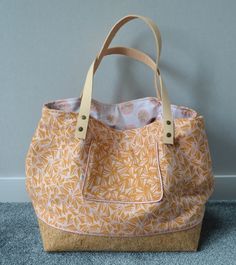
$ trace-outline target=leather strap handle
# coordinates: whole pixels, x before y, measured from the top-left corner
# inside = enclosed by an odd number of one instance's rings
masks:
[[[109,55],[116,54],[127,56],[136,60],[142,62],[148,66],[153,70],[155,75],[158,77],[160,86],[159,93],[162,101],[163,123],[163,131],[164,133],[163,138],[163,142],[167,144],[173,144],[174,142],[174,123],[172,114],[171,109],[171,105],[169,99],[168,93],[161,76],[159,68],[157,70],[156,67],[156,63],[149,56],[142,52],[138,50],[133,48],[121,47],[113,47],[106,50],[105,55]]]
[[[174,129],[173,118],[171,110],[171,107],[168,94],[163,84],[159,69],[156,69],[156,63],[147,55],[137,50],[132,48],[120,47],[112,47],[114,48],[107,49],[103,56],[114,54],[119,54],[127,56],[142,62],[149,66],[149,67],[155,71],[155,75],[158,76],[162,101],[163,115],[163,143],[168,144],[173,144],[174,134]],[[92,97],[92,93],[93,77],[96,70],[95,65],[95,59],[89,69],[86,79],[81,100],[80,108],[77,120],[76,128],[75,133],[76,137],[82,139],[86,139],[86,134],[89,118]]]
[[[109,48],[105,51],[103,56],[112,55],[114,54],[119,55],[123,55],[129,57],[145,64],[151,68],[154,72],[155,76],[156,74],[156,63],[153,61],[154,60],[144,53],[134,48],[130,48],[121,46],[117,47],[113,47]],[[159,99],[161,99],[161,95],[160,84],[158,86],[157,82],[154,83],[156,90],[156,94],[159,95]],[[95,74],[98,68],[95,67],[94,71],[94,75]],[[83,91],[81,91],[80,97],[82,97]]]
[[[133,48],[131,48],[120,46],[116,46],[118,47],[113,47],[109,48],[104,52],[104,56],[111,55],[121,55],[129,57],[143,63],[148,66],[155,72],[156,72],[156,64],[154,60],[146,54],[137,49]],[[95,73],[97,70],[98,69],[95,69]]]
[[[100,51],[96,57],[95,65],[95,69],[97,69],[108,48],[116,34],[122,26],[129,22],[130,21],[135,19],[139,19],[143,21],[151,30],[154,36],[156,47],[156,68],[158,68],[160,58],[161,48],[162,44],[160,31],[156,24],[150,18],[138,15],[127,15],[118,21],[112,28],[108,34]],[[157,95],[158,98],[161,95],[157,92],[159,92],[157,88],[157,77],[155,73],[154,77],[154,81]]]

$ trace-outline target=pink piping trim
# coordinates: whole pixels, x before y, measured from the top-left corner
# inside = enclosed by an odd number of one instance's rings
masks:
[[[146,201],[139,202],[135,201],[124,201],[114,200],[96,199],[91,198],[87,196],[85,196],[84,191],[85,183],[86,183],[88,167],[90,155],[91,147],[93,142],[92,140],[89,149],[88,155],[85,172],[84,177],[82,184],[82,190],[81,192],[84,199],[84,200],[91,201],[109,203],[115,203],[130,204],[128,203],[137,204],[156,203],[161,201],[163,198],[164,190],[163,192],[163,187],[162,174],[160,168],[160,161],[159,156],[158,143],[156,143],[156,150],[158,169],[158,173],[160,182],[161,190],[161,195],[159,199],[158,200]]]
[[[77,231],[72,231],[64,228],[60,228],[54,225],[52,225],[48,223],[40,217],[39,217],[37,213],[36,212],[37,217],[46,224],[54,228],[67,232],[75,234],[88,235],[98,236],[115,237],[119,237],[123,238],[130,237],[138,237],[153,236],[161,234],[164,234],[178,232],[187,230],[192,228],[200,224],[203,220],[204,215],[202,215],[201,219],[193,224],[187,225],[183,228],[177,229],[172,230],[168,229],[164,231],[160,232],[146,234],[140,235],[124,235],[108,234],[90,233],[83,232]]]

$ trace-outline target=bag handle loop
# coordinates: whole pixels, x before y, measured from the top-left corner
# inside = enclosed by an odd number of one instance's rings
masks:
[[[160,31],[156,24],[150,19],[150,18],[138,15],[127,15],[118,21],[112,28],[108,34],[105,40],[99,53],[97,54],[95,64],[95,69],[97,69],[103,58],[105,54],[116,34],[122,26],[123,26],[130,21],[135,19],[139,19],[143,21],[151,30],[153,34],[155,40],[156,50],[156,68],[158,68],[160,57],[162,44]],[[160,98],[160,92],[159,88],[157,84],[157,77],[155,73],[154,76],[154,81],[157,97]]]
[[[112,48],[113,52],[117,52],[117,54],[122,54],[139,60],[143,62],[149,62],[148,66],[149,65],[152,69],[153,63],[155,66],[155,76],[159,78],[160,85],[161,91],[161,96],[163,112],[163,143],[168,144],[173,144],[174,134],[174,127],[173,120],[169,98],[167,91],[163,85],[163,83],[158,66],[153,61],[150,57],[143,53],[134,49],[131,49],[123,47],[118,47]],[[81,139],[85,139],[88,125],[92,96],[93,77],[97,68],[96,66],[97,58],[92,63],[88,71],[84,85],[83,94],[81,98],[81,102],[76,125],[75,136]],[[103,55],[113,54],[111,49],[108,53],[107,50],[103,52]],[[153,62],[150,64],[150,60]]]
[[[146,54],[138,50],[139,49],[125,47],[123,46],[116,46],[118,47],[114,47],[108,48],[105,52],[104,50],[103,56],[111,55],[115,54],[116,55],[123,55],[131,58],[143,63],[148,66],[153,70],[155,75],[157,70],[155,61],[153,61],[153,59]],[[156,85],[156,92],[160,95],[159,100],[161,100],[161,96],[160,83],[158,86],[156,82],[154,85]],[[97,68],[95,64],[94,73],[95,74],[98,68]],[[80,97],[82,97],[83,93],[83,89],[80,94]]]
[[[150,67],[156,74],[159,78],[160,88],[162,100],[163,124],[163,143],[168,144],[173,144],[174,134],[174,126],[170,103],[167,91],[163,83],[160,73],[159,69],[156,71],[156,64],[149,56],[142,52],[133,48],[119,47],[113,47],[106,50],[104,56],[109,55],[115,54],[119,54],[130,57],[134,59],[142,62]],[[75,136],[81,139],[85,139],[86,137],[87,126],[88,126],[90,110],[92,97],[92,92],[93,76],[96,70],[94,66],[95,62],[94,60],[88,71],[86,79],[82,97],[81,96],[81,101],[79,113],[77,117],[77,121],[75,133]]]

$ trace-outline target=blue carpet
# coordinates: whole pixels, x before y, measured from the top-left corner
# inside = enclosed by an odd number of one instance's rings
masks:
[[[0,203],[0,265],[25,265],[29,264],[36,265],[57,265],[62,264],[69,265],[74,264],[78,265],[81,264],[85,265],[90,264],[101,264],[105,265],[112,264],[143,265],[164,264],[173,265],[200,264],[205,265],[212,264],[236,265],[236,201],[216,201],[207,203],[200,243],[199,251],[195,253],[138,253],[129,252],[125,253],[99,252],[82,252],[60,253],[47,253],[43,251],[41,240],[37,223],[31,203]]]

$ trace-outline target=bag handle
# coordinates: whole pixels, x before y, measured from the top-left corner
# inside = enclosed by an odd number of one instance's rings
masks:
[[[162,44],[160,31],[156,24],[150,18],[138,15],[127,15],[118,21],[112,28],[108,34],[106,38],[100,51],[96,57],[95,67],[95,71],[97,69],[103,58],[108,48],[116,34],[122,26],[129,22],[130,21],[135,19],[139,19],[143,21],[151,30],[154,36],[156,47],[156,68],[158,68],[160,58],[161,48]],[[157,97],[160,98],[160,92],[158,88],[157,81],[157,77],[155,73],[154,75],[154,82],[156,90]]]
[[[138,50],[133,48],[121,47],[113,47],[106,50],[105,55],[109,55],[116,54],[127,56],[136,60],[142,62],[148,66],[154,71],[155,75],[159,77],[160,91],[160,95],[162,103],[163,115],[163,134],[164,132],[163,138],[163,142],[167,144],[173,144],[174,142],[174,122],[171,110],[171,105],[169,99],[168,93],[161,76],[159,68],[156,69],[156,63],[149,56],[142,52]]]
[[[111,55],[115,54],[116,55],[123,55],[129,57],[145,64],[151,68],[154,72],[155,76],[156,74],[157,69],[156,68],[156,64],[151,57],[150,57],[146,54],[134,48],[131,48],[120,46],[116,47],[114,47],[108,48],[105,52],[104,50],[103,56]],[[161,98],[161,92],[160,88],[157,84],[157,82],[155,82],[156,94],[160,95],[159,96],[159,101]],[[98,68],[95,66],[94,70],[94,74],[95,74]],[[83,89],[80,94],[80,97],[82,97],[83,91]]]
[[[107,49],[104,53],[104,56],[113,55],[121,55],[129,57],[143,63],[148,66],[155,72],[156,70],[156,64],[154,60],[146,54],[137,49],[133,48],[126,47],[122,46],[117,46],[115,47],[111,47]],[[98,69],[94,69],[96,73],[97,70]]]
[[[160,89],[162,101],[163,119],[163,143],[168,144],[173,144],[174,134],[174,127],[173,118],[171,110],[171,107],[168,94],[161,77],[159,69],[156,70],[156,64],[149,56],[144,53],[133,48],[119,47],[114,47],[106,50],[103,56],[114,54],[119,54],[127,56],[142,62],[149,66],[155,73],[158,77],[160,85]],[[92,97],[92,93],[93,77],[96,70],[95,67],[95,59],[91,65],[89,69],[87,74],[82,96],[81,101],[79,112],[77,118],[77,122],[75,132],[75,136],[81,139],[86,139],[87,126],[88,126],[90,110]]]

